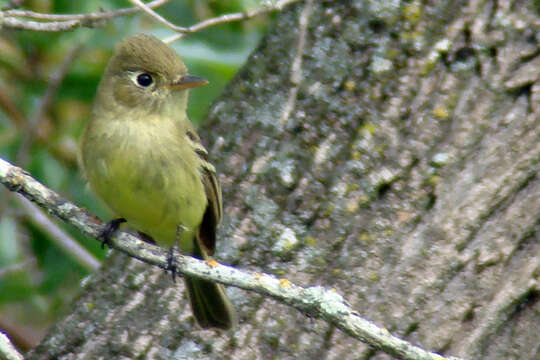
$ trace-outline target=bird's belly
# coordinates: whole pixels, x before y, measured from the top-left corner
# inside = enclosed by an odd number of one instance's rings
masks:
[[[159,148],[141,147],[141,143],[134,142],[137,146],[121,144],[116,148],[93,157],[94,165],[89,167],[94,170],[87,174],[92,187],[116,214],[127,219],[128,223],[135,228],[151,236],[160,246],[171,247],[177,238],[177,227],[182,226],[182,234],[179,239],[181,249],[190,252],[192,244],[193,233],[200,223],[207,204],[206,197],[198,168],[189,165],[183,157],[184,152],[177,151],[176,143],[169,146],[161,142]]]

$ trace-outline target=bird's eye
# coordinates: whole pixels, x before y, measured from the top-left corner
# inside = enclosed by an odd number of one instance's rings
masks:
[[[150,74],[146,73],[141,73],[143,74],[138,75],[136,79],[138,84],[143,87],[147,87],[151,85],[153,82],[152,76]]]

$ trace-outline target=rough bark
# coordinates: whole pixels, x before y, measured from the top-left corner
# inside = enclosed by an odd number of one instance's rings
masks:
[[[426,2],[368,1],[309,1],[287,9],[213,108],[201,134],[220,173],[224,191],[225,215],[218,244],[218,260],[238,267],[276,274],[302,285],[321,285],[337,289],[362,315],[400,336],[429,350],[474,359],[537,359],[540,355],[540,308],[538,281],[540,266],[540,156],[539,5],[528,1],[471,1]],[[161,271],[114,253],[99,272],[87,279],[71,313],[56,325],[28,359],[210,358],[388,359],[321,321],[312,321],[296,311],[255,294],[228,289],[239,314],[240,325],[228,334],[196,329],[181,283],[174,285]]]

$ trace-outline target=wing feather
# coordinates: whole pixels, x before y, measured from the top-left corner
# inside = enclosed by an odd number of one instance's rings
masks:
[[[193,130],[186,133],[187,138],[192,144],[197,155],[201,161],[200,172],[201,170],[201,177],[207,198],[208,203],[200,226],[198,232],[198,239],[203,251],[203,255],[211,255],[215,252],[216,236],[216,231],[222,217],[222,197],[221,188],[217,176],[215,168],[208,160],[208,152],[201,143],[199,138]]]

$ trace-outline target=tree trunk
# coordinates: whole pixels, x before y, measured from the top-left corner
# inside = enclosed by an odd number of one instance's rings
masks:
[[[200,134],[210,151],[224,189],[225,218],[219,235],[217,260],[245,269],[275,274],[300,285],[320,285],[337,290],[362,315],[396,335],[432,351],[473,359],[536,359],[540,358],[539,242],[540,212],[540,91],[539,4],[528,1],[306,1],[286,9],[240,73],[214,105]],[[208,358],[213,359],[389,359],[321,321],[313,321],[295,310],[255,294],[232,288],[227,290],[238,311],[240,323],[233,332],[221,333],[197,329],[181,281],[174,285],[165,273],[114,252],[100,271],[88,279],[70,314],[56,325],[28,359]]]

